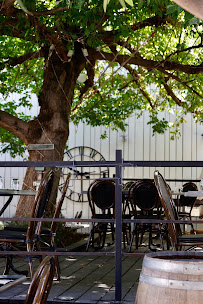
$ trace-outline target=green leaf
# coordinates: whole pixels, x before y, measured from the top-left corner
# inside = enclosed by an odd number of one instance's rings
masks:
[[[143,5],[143,0],[138,0],[138,9],[141,9]]]
[[[107,5],[109,4],[110,0],[103,0],[103,8],[105,13],[106,13]]]
[[[126,3],[133,7],[133,1],[131,0],[125,0]]]
[[[173,5],[169,5],[167,9],[166,14],[167,15],[174,13],[176,11],[178,11],[179,7],[178,5],[174,4]]]
[[[190,25],[194,24],[198,24],[202,22],[201,21],[199,18],[193,17],[195,18],[192,18],[189,22]]]
[[[126,8],[126,5],[124,0],[119,0],[120,3],[122,7]]]

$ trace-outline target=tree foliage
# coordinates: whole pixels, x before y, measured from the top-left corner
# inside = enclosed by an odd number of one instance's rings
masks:
[[[107,126],[111,125],[113,129],[125,129],[125,119],[134,112],[139,116],[143,111],[148,110],[151,118],[150,122],[155,132],[163,133],[168,127],[172,127],[171,131],[173,135],[177,133],[179,124],[183,122],[185,115],[189,112],[193,113],[196,120],[203,119],[202,87],[203,79],[203,66],[202,62],[203,48],[203,26],[201,21],[169,0],[140,0],[131,2],[114,0],[109,1],[97,0],[58,0],[21,1],[3,0],[0,4],[0,91],[2,101],[0,105],[0,139],[4,144],[3,151],[10,150],[14,156],[16,152],[23,153],[22,143],[26,141],[22,131],[12,127],[3,117],[4,113],[9,113],[20,122],[28,122],[34,119],[19,111],[19,107],[31,107],[30,94],[36,94],[39,98],[39,105],[42,106],[41,94],[48,83],[44,76],[47,68],[53,65],[52,57],[56,54],[62,67],[70,71],[81,54],[85,63],[82,69],[78,74],[84,74],[84,82],[77,80],[74,87],[74,94],[70,101],[72,109],[71,118],[75,124],[82,121],[93,126],[103,125]],[[177,112],[177,118],[173,125],[169,125],[168,121],[159,119],[159,111],[168,110]],[[61,85],[60,74],[55,74],[55,80],[64,92],[64,100],[68,99],[67,89]],[[10,97],[13,92],[21,94],[21,99],[17,102]]]

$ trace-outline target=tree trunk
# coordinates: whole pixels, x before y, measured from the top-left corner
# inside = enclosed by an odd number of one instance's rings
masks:
[[[54,144],[54,150],[50,150],[30,151],[29,156],[29,161],[52,161],[63,160],[64,151],[69,134],[69,121],[73,96],[77,78],[85,66],[85,59],[80,50],[75,56],[77,59],[76,61],[74,57],[70,63],[66,63],[62,62],[55,52],[47,59],[46,68],[44,72],[44,81],[42,91],[39,96],[40,113],[36,118],[28,123],[27,142],[29,144]],[[16,216],[20,217],[29,216],[31,212],[34,200],[34,197],[22,196],[18,203],[16,211]],[[57,170],[55,179],[48,208],[50,214],[54,214],[55,203],[60,175],[60,170]],[[26,174],[22,189],[33,189],[33,181],[35,181],[37,177],[35,168],[27,168]]]

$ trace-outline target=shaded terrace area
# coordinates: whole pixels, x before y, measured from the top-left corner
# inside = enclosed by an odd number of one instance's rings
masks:
[[[54,280],[48,299],[47,303],[77,303],[92,304],[101,303],[103,304],[115,302],[115,264],[113,256],[101,256],[91,255],[91,249],[90,250],[90,255],[81,255],[75,256],[70,254],[66,256],[60,257],[61,279],[60,281]],[[122,302],[131,304],[134,303],[137,288],[139,280],[139,276],[142,266],[142,257],[128,257],[122,257]],[[0,303],[24,303],[30,281],[29,277],[23,282],[8,289],[0,293]],[[27,269],[27,264],[18,260],[15,264],[19,269]],[[105,246],[102,251],[103,253],[114,251],[115,246]],[[0,261],[0,270],[2,274],[4,264],[3,257]],[[141,247],[138,252],[143,253],[147,251],[147,247]],[[38,261],[36,261],[35,268],[39,265]],[[15,274],[11,270],[10,274]]]
[[[129,253],[127,254],[128,249],[123,249],[122,239],[122,170],[124,166],[168,167],[179,166],[190,166],[203,167],[203,162],[123,162],[121,151],[116,151],[116,162],[108,162],[104,161],[93,163],[95,162],[38,162],[40,163],[23,162],[19,165],[39,166],[50,167],[54,166],[59,167],[74,166],[110,166],[115,167],[115,184],[116,188],[115,197],[115,220],[112,220],[115,226],[115,235],[116,241],[114,246],[105,246],[100,252],[94,251],[85,252],[84,247],[82,252],[75,253],[67,250],[65,254],[60,256],[61,278],[60,283],[55,280],[48,299],[48,303],[114,303],[119,302],[134,303],[140,273],[142,266],[142,256],[148,251],[147,247],[141,247],[137,250],[133,249],[137,256]],[[29,280],[28,280],[6,291],[0,292],[0,303],[23,303],[29,286]],[[2,269],[4,265],[4,257],[2,252],[0,260]],[[8,165],[13,166],[15,162],[8,162],[0,165],[4,166]],[[18,268],[28,266],[21,263]],[[75,219],[64,219],[64,221],[72,221]],[[132,221],[136,222],[136,220],[123,220],[127,222]],[[82,221],[91,222],[88,218]],[[52,255],[51,251],[46,254]]]

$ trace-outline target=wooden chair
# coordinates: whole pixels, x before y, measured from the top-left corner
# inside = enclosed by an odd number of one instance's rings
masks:
[[[115,185],[113,181],[107,180],[95,180],[89,187],[88,192],[88,196],[89,204],[92,214],[93,219],[114,219],[115,197]],[[91,242],[92,246],[95,250],[103,248],[105,243],[106,236],[108,229],[112,234],[112,241],[114,241],[114,224],[105,222],[93,222],[88,241],[86,248],[87,251]],[[95,245],[96,240],[95,239],[95,234],[99,234],[98,235],[97,245]]]
[[[144,180],[140,180],[131,185],[129,189],[129,199],[131,206],[134,219],[159,219],[161,216],[161,208],[156,188],[152,180],[146,179]],[[153,242],[152,233],[154,232],[160,237],[161,241],[161,247],[162,245],[162,238],[161,229],[160,225],[148,224],[139,224],[135,223],[132,233],[130,244],[128,251],[130,252],[132,245],[134,237],[135,237],[136,250],[141,242],[142,244],[143,236],[146,232],[149,233],[149,237],[148,246],[150,250],[156,250],[156,248],[152,248]]]
[[[27,228],[20,226],[13,226],[5,227],[5,229],[0,231],[0,250],[14,250],[18,251],[21,250],[29,252],[35,250],[39,250],[39,242],[42,226],[42,221],[30,221]],[[32,212],[31,213],[31,218],[42,218],[45,212],[50,196],[52,188],[54,176],[54,170],[48,170],[45,174],[41,182],[37,193],[35,199]],[[15,268],[13,264],[13,256],[7,255],[5,258],[5,265],[4,274],[8,274],[11,268],[15,273],[20,274],[27,274],[27,271],[20,271]],[[32,256],[29,255],[24,258],[29,263],[30,275],[32,279],[33,273],[33,269]],[[21,257],[17,255],[14,257],[23,258]]]
[[[168,223],[168,231],[170,240],[172,247],[173,250],[176,251],[181,250],[183,246],[185,246],[189,247],[189,250],[196,247],[202,247],[203,245],[203,234],[197,236],[196,234],[183,234],[179,223]],[[155,183],[159,196],[162,205],[164,210],[165,214],[167,220],[177,220],[179,219],[177,210],[170,191],[163,177],[159,172],[160,171],[155,171],[154,176]]]
[[[49,229],[42,229],[42,230],[38,238],[38,243],[41,242],[45,243],[43,241],[44,236],[46,238],[48,237],[50,240],[51,241],[45,244],[49,246],[49,250],[53,252],[56,251],[55,239],[57,226],[58,223],[54,221],[51,224],[51,228]],[[70,172],[67,176],[67,177],[63,186],[62,193],[62,194],[56,206],[56,207],[53,219],[54,218],[55,219],[60,217],[62,205],[63,204],[66,193],[68,188],[71,175],[71,173]],[[55,261],[56,266],[56,270],[57,280],[60,280],[60,268],[59,263],[58,256],[56,256]]]
[[[36,271],[34,275],[30,285],[28,291],[24,304],[41,304],[46,303],[46,301],[48,297],[52,285],[55,272],[55,257],[50,256],[46,256],[42,261]]]

